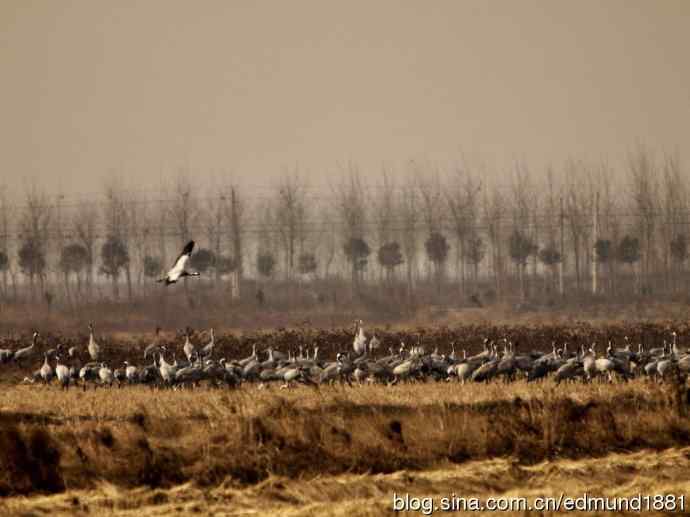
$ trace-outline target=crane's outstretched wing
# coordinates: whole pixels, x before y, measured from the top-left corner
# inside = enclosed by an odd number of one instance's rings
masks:
[[[176,282],[177,280],[185,269],[186,265],[189,260],[195,244],[193,240],[190,240],[185,246],[182,252],[176,260],[172,268],[168,272],[165,278],[158,281],[165,281],[167,286],[167,284]]]
[[[178,257],[175,262],[174,269],[178,264],[178,263],[182,258],[186,256],[188,259],[191,254],[193,250],[195,243],[193,240],[190,240],[184,247],[182,252]]]

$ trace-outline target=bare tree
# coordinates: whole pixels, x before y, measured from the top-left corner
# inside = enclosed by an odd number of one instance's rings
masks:
[[[62,259],[62,252],[64,251],[66,243],[65,221],[63,219],[63,207],[65,196],[59,193],[54,198],[53,210],[54,216],[52,219],[50,231],[51,235],[46,252],[50,257],[50,248],[54,249],[58,257]],[[57,276],[55,284],[56,289],[59,282],[60,273],[62,273],[62,281],[64,294],[61,298],[70,299],[69,284],[69,276],[64,274],[64,270],[58,265],[55,272]]]
[[[592,206],[590,192],[588,192],[588,180],[586,168],[582,163],[570,160],[566,164],[566,176],[568,180],[567,192],[565,198],[565,210],[573,253],[577,291],[581,290],[583,281],[582,268],[582,263],[584,250],[588,249],[587,242],[591,226]]]
[[[358,170],[354,165],[350,164],[348,174],[341,182],[336,190],[337,208],[340,221],[343,240],[343,250],[350,265],[352,287],[354,292],[358,292],[361,276],[364,269],[359,251],[364,251],[364,247],[354,243],[358,241],[365,242],[366,199],[363,185]],[[347,249],[357,253],[348,256]]]
[[[681,283],[680,280],[683,275],[682,269],[685,262],[685,252],[688,235],[685,234],[685,226],[684,222],[686,218],[688,203],[686,180],[681,171],[680,160],[676,154],[667,154],[664,161],[663,176],[663,194],[662,213],[663,223],[661,227],[662,249],[666,282],[671,291],[676,291]]]
[[[321,209],[321,216],[320,235],[318,241],[323,247],[323,275],[325,279],[330,279],[330,272],[337,255],[338,247],[338,229],[335,219],[336,215],[334,213],[335,209],[325,204]]]
[[[205,201],[200,209],[200,217],[203,222],[203,226],[209,246],[217,260],[223,256],[223,248],[222,244],[224,232],[223,224],[224,220],[224,213],[226,209],[226,196],[223,194],[217,195],[218,190],[214,189],[208,193]],[[215,266],[214,270],[216,286],[220,286],[221,268]]]
[[[404,262],[399,243],[394,241],[388,243],[383,245],[379,248],[377,256],[379,264],[386,272],[386,282],[390,285],[395,268]]]
[[[63,274],[67,298],[72,304],[74,300],[70,288],[70,277],[73,273],[77,280],[77,290],[81,291],[80,275],[87,265],[87,251],[84,246],[78,243],[71,243],[62,248],[60,257],[59,268]]]
[[[657,179],[657,169],[652,155],[648,150],[640,146],[636,151],[630,154],[628,161],[633,207],[636,212],[638,228],[641,238],[643,251],[641,255],[641,277],[638,281],[646,283],[645,289],[649,288],[650,277],[655,259],[656,217],[658,210],[659,187]]]
[[[225,195],[225,199],[226,219],[228,220],[229,236],[231,243],[233,257],[235,285],[233,291],[233,296],[240,298],[240,286],[244,269],[244,258],[243,251],[244,239],[243,226],[245,208],[245,204],[241,195],[239,188],[232,185],[229,189],[229,193]]]
[[[256,217],[258,230],[257,231],[257,256],[262,255],[270,255],[274,257],[276,250],[275,233],[273,229],[275,218],[273,210],[273,202],[265,201],[256,207]]]
[[[547,188],[547,192],[544,210],[544,218],[542,235],[543,245],[539,253],[539,258],[542,263],[550,269],[551,277],[550,282],[545,281],[545,291],[554,291],[557,279],[557,273],[556,269],[562,262],[563,258],[560,251],[558,241],[559,203],[556,194],[556,189],[554,173],[553,169],[549,167],[546,174]]]
[[[413,162],[413,172],[416,177],[423,225],[427,235],[433,244],[433,248],[439,251],[444,249],[439,238],[442,227],[444,203],[440,178],[438,170],[429,164],[422,166]],[[441,274],[440,266],[445,264],[446,255],[441,262],[432,259],[436,254],[427,254],[427,274],[429,279],[435,274],[439,291]],[[442,240],[445,244],[445,236]]]
[[[193,187],[186,170],[181,170],[174,185],[171,203],[169,207],[168,216],[173,223],[178,242],[178,246],[182,246],[192,238],[192,229],[197,222],[199,211],[196,197]],[[186,277],[183,282],[185,292],[190,307],[194,305],[194,301],[190,295],[189,286]]]
[[[112,283],[114,300],[119,298],[119,286],[118,281],[122,270],[127,266],[130,261],[127,248],[122,239],[117,235],[111,234],[102,245],[101,250],[101,263],[100,272],[111,279]]]
[[[21,236],[23,243],[19,251],[19,264],[24,274],[29,278],[31,299],[35,299],[35,279],[38,277],[41,293],[45,293],[46,256],[51,220],[51,209],[46,195],[35,186],[31,186],[26,192],[25,203],[20,222]]]
[[[8,197],[6,187],[0,187],[0,273],[2,276],[3,297],[7,300],[9,298],[8,275],[11,271],[10,244],[11,208],[8,201]]]
[[[408,179],[407,184],[402,187],[400,194],[399,206],[401,229],[401,234],[400,241],[402,248],[406,270],[406,278],[408,302],[412,301],[414,289],[413,276],[417,263],[419,232],[419,203],[417,191],[412,181]]]
[[[477,267],[484,254],[479,252],[482,246],[476,246],[481,240],[477,231],[479,212],[479,194],[482,184],[468,172],[458,168],[455,175],[449,186],[446,197],[457,245],[456,264],[456,270],[460,268],[460,286],[463,291],[465,287],[465,263],[468,262]],[[472,239],[473,249],[468,251],[469,240]],[[476,283],[477,268],[474,273]],[[479,262],[475,262],[472,260],[477,258]]]
[[[613,172],[607,164],[602,162],[598,176],[599,181],[597,189],[600,193],[600,235],[598,240],[595,244],[598,264],[606,265],[607,289],[610,295],[615,292],[616,273],[616,261],[611,244],[619,241],[621,237],[621,221],[617,214],[620,205],[620,201],[617,193],[619,189],[614,183]]]
[[[535,231],[536,225],[534,214],[537,209],[537,194],[527,168],[522,164],[518,162],[515,167],[515,172],[513,176],[512,189],[513,202],[512,207],[512,218],[513,230],[510,241],[510,249],[511,257],[516,265],[520,284],[521,295],[524,299],[527,295],[526,272],[529,259],[533,256],[536,264],[536,256],[537,252]],[[537,274],[533,268],[533,277]]]
[[[416,178],[423,224],[427,233],[430,234],[441,230],[444,214],[443,191],[441,184],[440,175],[438,170],[429,164],[426,168],[413,163],[413,172]]]
[[[465,244],[462,251],[462,262],[472,265],[472,279],[475,290],[478,286],[479,280],[479,267],[486,254],[486,246],[484,241],[475,228],[468,237],[465,238]]]
[[[86,251],[86,263],[85,267],[86,277],[86,282],[88,293],[88,297],[91,298],[93,293],[94,268],[96,253],[97,230],[98,226],[99,216],[96,206],[92,203],[80,203],[73,217],[72,225],[74,229],[76,242],[82,245]]]
[[[441,233],[434,231],[429,236],[425,242],[425,247],[429,261],[434,265],[437,287],[437,294],[441,295],[441,290],[443,274],[443,268],[447,258],[449,247],[446,237]]]
[[[292,280],[296,264],[296,256],[301,253],[300,247],[304,245],[305,238],[306,202],[305,197],[306,193],[305,186],[296,173],[292,175],[285,175],[279,184],[276,201],[276,221],[283,250],[285,265],[284,273],[288,280]]]
[[[374,212],[374,217],[376,232],[376,241],[379,249],[394,241],[395,217],[395,210],[396,206],[395,197],[395,185],[392,172],[384,168],[381,174],[380,181],[378,188],[378,194],[372,204]],[[390,281],[391,270],[385,265],[388,261],[378,261],[382,271],[386,271],[386,279]],[[388,256],[384,251],[384,256]]]
[[[127,295],[129,300],[133,300],[132,267],[130,256],[130,250],[132,235],[135,230],[136,222],[132,213],[132,204],[120,178],[113,174],[105,184],[105,194],[106,200],[104,208],[104,219],[107,238],[101,249],[101,255],[102,261],[101,272],[110,277],[113,283],[113,296],[118,297],[118,282],[120,269],[124,270],[127,287]]]
[[[134,264],[137,284],[140,292],[145,284],[146,273],[145,270],[145,258],[151,254],[151,241],[154,236],[152,215],[150,209],[150,205],[143,195],[132,194],[132,197],[127,204],[129,215],[130,226],[129,230],[130,250],[131,259]]]
[[[191,234],[192,228],[195,224],[198,216],[198,208],[192,185],[187,175],[180,173],[177,178],[174,188],[172,202],[169,208],[169,216],[175,227],[175,232],[178,237],[178,244],[182,246],[191,239]]]
[[[496,296],[500,299],[503,293],[503,273],[505,260],[503,250],[503,227],[502,222],[505,216],[506,210],[506,202],[504,197],[499,188],[494,185],[489,196],[489,189],[484,189],[483,216],[484,225],[486,226],[488,238],[491,246],[491,262]]]

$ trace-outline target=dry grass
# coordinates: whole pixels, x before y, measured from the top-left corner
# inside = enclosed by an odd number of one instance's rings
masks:
[[[275,476],[249,487],[238,487],[229,480],[215,487],[200,487],[191,482],[168,489],[126,489],[106,483],[97,484],[92,490],[74,490],[59,495],[9,498],[0,503],[2,515],[138,515],[154,516],[206,514],[223,515],[270,515],[313,517],[326,515],[343,516],[379,516],[390,512],[393,493],[443,497],[452,494],[481,497],[520,497],[557,496],[562,492],[575,498],[586,492],[594,496],[620,497],[640,494],[688,494],[690,490],[687,472],[690,467],[690,447],[657,452],[645,451],[627,454],[613,453],[603,458],[547,461],[531,466],[520,465],[508,458],[477,461],[419,472],[402,471],[391,474],[322,476],[307,482]],[[505,512],[500,515],[519,515]]]
[[[351,498],[368,500],[362,512],[374,514],[400,483],[415,492],[458,490],[457,477],[475,475],[478,493],[528,489],[511,469],[543,472],[542,484],[553,489],[544,461],[555,462],[560,470],[594,456],[604,463],[611,453],[649,451],[635,456],[641,462],[656,452],[690,445],[690,423],[686,417],[687,395],[684,387],[654,385],[637,380],[627,384],[528,385],[524,383],[479,385],[436,383],[395,386],[297,388],[291,391],[261,390],[251,386],[238,390],[152,391],[144,387],[62,393],[56,387],[32,386],[5,387],[0,396],[0,495],[30,495],[30,499],[6,499],[7,511],[18,512],[27,505],[58,501],[66,512],[89,506],[85,513],[104,507],[124,512],[145,506],[152,513],[201,504],[203,512],[237,499],[246,502],[246,509],[263,497],[283,511],[318,515],[331,494],[341,505],[345,515]],[[306,488],[312,484],[298,481],[314,480],[325,485],[321,492]],[[41,494],[65,492],[56,499],[45,499]],[[487,465],[495,465],[497,479],[487,473]],[[600,487],[614,486],[614,477]],[[346,493],[334,494],[341,485]]]

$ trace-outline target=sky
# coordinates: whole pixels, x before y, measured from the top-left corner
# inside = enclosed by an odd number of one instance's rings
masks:
[[[365,174],[377,174],[384,165],[401,171],[410,160],[426,160],[446,169],[464,161],[483,164],[487,174],[504,175],[517,159],[538,171],[572,157],[622,164],[627,153],[637,144],[690,157],[690,0],[521,1],[295,0],[287,1],[192,0],[3,0],[0,4],[0,183],[17,192],[31,183],[72,196],[101,190],[105,179],[114,170],[133,187],[152,188],[186,170],[201,182],[227,175],[248,186],[267,186],[286,171],[295,171],[312,184],[326,183],[351,161]]]

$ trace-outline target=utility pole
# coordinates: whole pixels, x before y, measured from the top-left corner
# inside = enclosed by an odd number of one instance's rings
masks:
[[[597,249],[596,245],[598,238],[598,218],[599,196],[599,192],[597,192],[595,198],[595,203],[593,217],[593,237],[592,260],[592,294],[596,295],[598,290],[598,278]]]
[[[560,196],[560,249],[561,259],[559,263],[559,292],[562,297],[565,295],[564,286],[564,263],[565,257],[564,234],[564,213],[563,198],[564,197]]]

